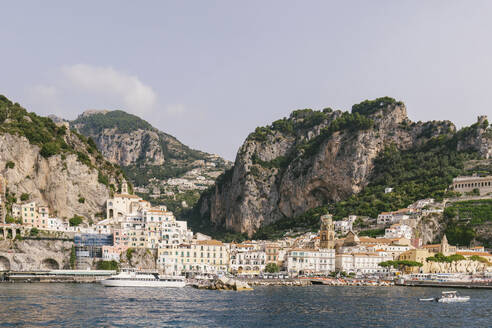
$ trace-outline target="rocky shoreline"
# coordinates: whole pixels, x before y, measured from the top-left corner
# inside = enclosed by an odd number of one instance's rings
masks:
[[[312,285],[311,281],[310,280],[292,279],[250,279],[252,280],[247,280],[248,284],[254,286],[299,286],[299,287]]]
[[[191,286],[198,289],[219,290],[223,290],[244,291],[253,290],[248,283],[240,280],[225,277],[221,277],[213,280],[198,280],[190,283]]]

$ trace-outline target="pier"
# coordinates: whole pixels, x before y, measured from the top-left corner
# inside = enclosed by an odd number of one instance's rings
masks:
[[[425,281],[403,280],[404,281],[399,280],[394,284],[398,286],[417,287],[427,287],[450,288],[457,288],[478,289],[492,289],[492,282],[488,281],[479,282],[467,281]]]
[[[95,283],[112,275],[116,274],[116,271],[110,270],[47,270],[45,271],[12,271],[4,272],[0,277],[0,281],[5,282],[30,282],[53,283]]]

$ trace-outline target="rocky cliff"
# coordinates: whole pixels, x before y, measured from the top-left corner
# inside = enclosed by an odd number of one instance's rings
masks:
[[[322,111],[304,110],[295,111],[287,118],[273,122],[270,126],[259,128],[250,134],[239,150],[233,168],[218,179],[215,186],[203,195],[196,209],[203,218],[216,226],[239,232],[245,232],[250,235],[260,227],[287,218],[293,218],[313,208],[331,203],[339,202],[362,190],[369,184],[378,156],[389,147],[393,147],[397,150],[403,150],[425,144],[429,140],[444,136],[451,138],[457,133],[455,127],[450,121],[412,122],[408,119],[405,104],[386,97],[354,105],[351,112],[334,111],[329,108]],[[485,153],[490,151],[490,144],[484,146],[486,138],[477,137],[475,132],[468,134],[476,137],[473,141],[465,137],[461,147],[467,147]],[[489,133],[486,126],[482,134]]]
[[[0,95],[0,173],[7,181],[7,202],[19,201],[27,199],[48,205],[53,212],[61,218],[69,218],[76,214],[89,218],[95,214],[104,210],[105,201],[109,196],[112,188],[116,188],[123,177],[121,170],[105,160],[90,141],[77,133],[69,130],[64,124],[56,125],[50,119],[38,116],[33,113],[29,113],[18,104],[14,104],[4,97]]]
[[[70,254],[72,249],[73,243],[69,241],[53,240],[26,240],[22,241],[18,240],[0,240],[0,271],[6,271],[10,270],[15,271],[43,270],[58,269],[70,269]]]
[[[156,129],[152,125],[136,116],[122,111],[104,111],[88,110],[70,124],[84,135],[93,139],[96,143],[98,148],[108,160],[123,167],[130,179],[138,185],[147,185],[148,181],[153,177],[160,179],[177,177],[206,161],[214,163],[215,167],[224,167],[228,162],[217,156],[191,149],[172,136]]]

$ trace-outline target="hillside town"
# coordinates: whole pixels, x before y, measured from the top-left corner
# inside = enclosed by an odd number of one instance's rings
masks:
[[[376,219],[361,218],[353,215],[335,222],[329,214],[321,216],[319,233],[306,233],[295,236],[287,236],[275,241],[249,240],[239,243],[225,243],[200,233],[194,233],[187,227],[187,222],[178,220],[164,205],[156,206],[138,196],[130,194],[127,183],[123,181],[120,192],[106,201],[106,218],[91,225],[78,224],[54,217],[48,206],[31,201],[12,204],[12,217],[17,221],[5,224],[4,192],[2,198],[2,213],[4,223],[0,224],[0,237],[15,239],[17,234],[45,232],[73,236],[76,256],[75,269],[86,269],[101,261],[113,261],[117,263],[137,250],[142,249],[154,252],[158,269],[169,275],[185,275],[193,277],[220,276],[231,274],[241,277],[258,277],[268,273],[280,272],[289,277],[312,276],[325,276],[340,274],[358,277],[371,276],[390,276],[402,271],[406,273],[460,273],[471,274],[489,272],[489,265],[479,265],[492,262],[492,255],[481,246],[469,247],[457,247],[449,244],[445,234],[440,243],[424,245],[421,238],[415,234],[415,229],[421,220],[432,214],[443,212],[445,203],[438,203],[431,199],[420,200],[403,209],[380,213]],[[464,186],[461,182],[466,180],[462,177],[454,179],[453,188],[478,189],[481,195],[490,195],[490,178],[468,177]],[[354,226],[362,222],[371,227],[384,227],[384,235],[375,237],[356,235]],[[441,256],[454,256],[471,263],[460,266],[428,260]]]
[[[225,161],[217,155],[209,154],[206,160],[197,160],[191,163],[192,169],[186,172],[179,177],[163,179],[151,178],[145,186],[140,186],[134,187],[135,192],[146,195],[147,193],[151,199],[156,199],[167,197],[171,197],[184,192],[196,190],[201,191],[205,190],[214,184],[217,177],[224,172],[224,167],[227,168],[231,165],[230,162]]]

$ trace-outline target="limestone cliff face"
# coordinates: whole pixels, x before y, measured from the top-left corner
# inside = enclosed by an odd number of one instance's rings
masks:
[[[444,231],[446,227],[446,222],[442,214],[434,214],[423,217],[419,223],[414,232],[415,232],[416,237],[421,238],[423,245],[430,244],[436,241],[441,240],[443,235],[444,235]]]
[[[462,260],[463,261],[451,262],[453,263],[427,262],[424,268],[424,272],[435,273],[462,273],[473,274],[486,272],[490,272],[490,268],[487,263],[483,263],[478,261]]]
[[[4,270],[21,271],[39,270],[60,269],[70,269],[70,255],[73,243],[68,241],[62,241],[26,240],[22,241],[0,240],[0,271]]]
[[[61,159],[62,155],[57,155],[45,158],[39,154],[40,146],[33,145],[24,137],[15,136],[8,134],[0,135],[0,168],[3,168],[2,175],[6,178],[8,190],[19,198],[21,194],[26,193],[30,195],[30,199],[47,205],[56,212],[59,217],[69,218],[76,214],[90,217],[104,208],[105,201],[109,196],[109,189],[103,184],[98,182],[98,171],[83,164],[77,159],[77,155],[73,154],[66,155],[65,159]],[[13,164],[13,168],[6,167],[8,162]],[[79,198],[84,198],[84,203],[79,202]]]
[[[174,137],[155,128],[143,119],[120,110],[112,111],[102,111],[90,110],[84,112],[75,120],[70,122],[71,126],[87,137],[91,137],[95,142],[98,148],[107,160],[122,167],[129,179],[137,185],[146,186],[151,178],[161,179],[179,176],[196,167],[197,161],[213,163],[214,167],[221,168],[231,164],[219,157],[189,148]]]
[[[157,250],[144,249],[140,248],[137,248],[132,250],[130,257],[128,257],[129,253],[122,254],[120,262],[121,262],[121,267],[129,267],[148,270],[157,270],[157,265],[156,261],[157,257]]]
[[[465,151],[469,149],[474,149],[478,150],[483,158],[488,159],[492,159],[492,131],[488,121],[487,116],[479,116],[477,123],[466,129],[463,132],[465,138],[462,138],[458,143],[458,150]]]
[[[0,174],[5,178],[8,196],[6,200],[9,205],[15,197],[19,203],[22,194],[27,194],[29,199],[49,206],[51,211],[60,218],[70,218],[76,214],[89,218],[104,210],[105,202],[110,194],[111,186],[117,186],[123,177],[121,170],[105,160],[95,147],[82,136],[67,129],[67,124],[62,122],[58,125],[48,118],[38,116],[33,113],[29,113],[17,103],[13,103],[4,96],[0,96]]]
[[[110,162],[116,163],[122,166],[128,166],[136,163],[141,160],[144,164],[159,165],[164,164],[165,158],[160,143],[160,138],[157,132],[139,129],[128,133],[118,133],[116,128],[105,129],[98,134],[93,136],[96,143],[99,149]]]
[[[282,218],[291,218],[299,215],[312,208],[331,202],[341,201],[352,194],[357,193],[368,184],[376,157],[388,146],[393,145],[400,149],[406,149],[420,144],[432,137],[457,131],[455,127],[450,121],[412,122],[408,119],[404,104],[384,98],[380,101],[370,102],[370,108],[362,103],[352,114],[328,110],[322,112],[296,111],[287,119],[277,121],[267,128],[259,128],[249,136],[238,152],[233,168],[219,178],[213,190],[203,195],[197,207],[201,215],[217,226],[236,231],[251,234],[261,226],[272,223]]]

